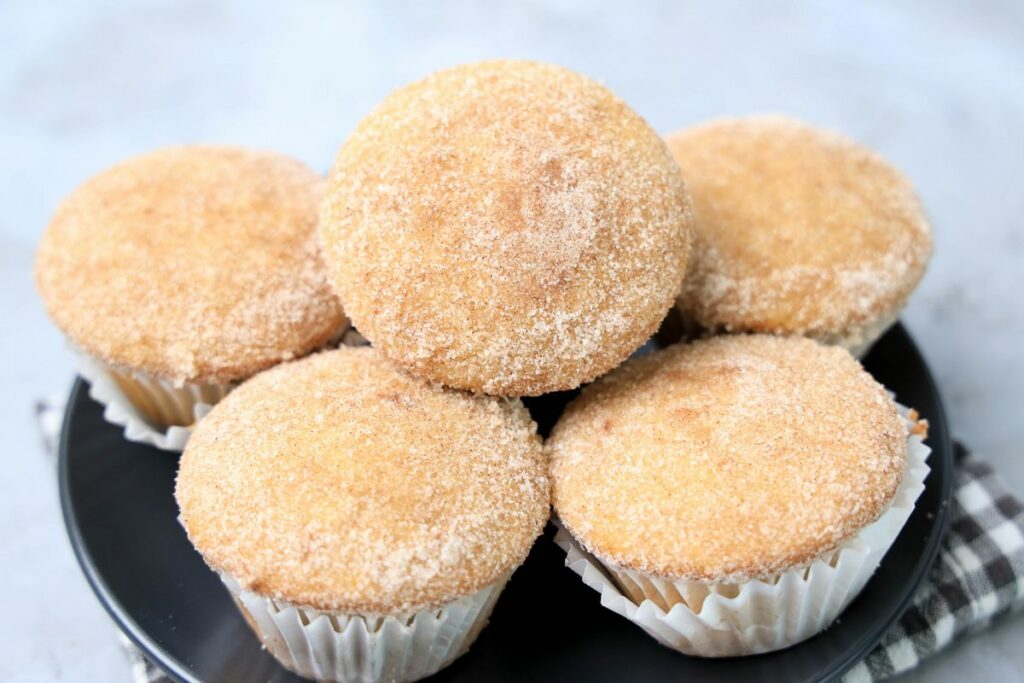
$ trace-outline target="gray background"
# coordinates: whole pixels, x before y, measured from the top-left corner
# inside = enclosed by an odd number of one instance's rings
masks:
[[[528,57],[560,63],[604,81],[664,133],[718,114],[780,110],[842,131],[887,155],[915,181],[935,223],[936,257],[904,317],[938,375],[956,434],[993,459],[1018,491],[1024,491],[1021,408],[1024,403],[1024,361],[1021,357],[1024,215],[1024,4],[1017,0],[949,4],[919,1],[858,6],[853,3],[615,3],[607,0],[422,4],[295,2],[44,2],[0,0],[0,433],[4,446],[0,499],[0,546],[5,616],[0,622],[0,680],[127,681],[128,671],[111,625],[78,573],[61,527],[51,465],[43,457],[30,413],[33,398],[66,390],[73,372],[73,359],[46,318],[32,287],[31,270],[35,244],[58,200],[87,176],[124,157],[170,142],[221,141],[282,150],[325,170],[353,124],[389,91],[438,67],[494,56]],[[1024,680],[1024,619],[1015,619],[970,640],[908,677],[912,680]]]

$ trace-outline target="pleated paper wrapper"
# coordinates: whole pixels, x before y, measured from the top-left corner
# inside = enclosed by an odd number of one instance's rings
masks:
[[[588,552],[561,525],[554,541],[568,553],[564,564],[582,577],[584,582],[599,593],[601,605],[639,626],[663,645],[690,655],[717,657],[756,654],[785,648],[807,639],[829,626],[865,585],[909,518],[930,470],[926,462],[930,451],[920,436],[910,433],[913,424],[908,421],[908,447],[907,470],[888,509],[835,552],[810,564],[767,579],[735,584],[722,584],[666,579],[606,564]],[[906,417],[907,409],[899,405],[900,412]]]
[[[118,369],[80,353],[79,374],[90,383],[90,396],[104,406],[104,419],[124,429],[125,438],[131,441],[150,445],[165,451],[180,452],[184,447],[191,433],[192,426],[208,413],[211,408],[234,388],[234,384],[186,384],[179,386],[165,380],[137,372]]]
[[[877,319],[855,327],[840,333],[809,336],[819,342],[827,345],[840,346],[848,350],[857,359],[863,359],[870,351],[878,340],[898,321],[899,309],[894,312],[884,314]],[[678,309],[679,315],[679,336],[685,339],[692,340],[698,339],[708,336],[710,332],[687,314]],[[724,328],[716,333],[725,333]]]
[[[848,331],[844,334],[832,335],[817,338],[819,342],[845,347],[856,359],[863,359],[871,349],[876,341],[888,331],[898,320],[898,309],[896,312],[885,314],[874,321],[865,324]]]
[[[126,439],[172,452],[182,452],[195,424],[239,383],[177,384],[141,372],[114,367],[89,355],[70,344],[79,359],[79,374],[90,383],[90,396],[104,406],[104,419],[123,428]],[[361,336],[347,324],[323,348],[330,348],[340,343],[352,346],[369,344]]]
[[[300,675],[318,681],[343,681],[347,683],[399,683],[418,680],[437,672],[467,651],[485,625],[507,580],[507,576],[472,595],[455,601],[439,609],[423,611],[400,617],[342,614],[291,605],[259,594],[243,590],[235,579],[222,573],[221,578],[244,616],[265,647],[283,666]]]

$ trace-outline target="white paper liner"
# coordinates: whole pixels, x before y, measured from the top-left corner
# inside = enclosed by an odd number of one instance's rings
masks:
[[[606,564],[586,551],[560,524],[554,541],[567,553],[565,565],[582,577],[584,583],[599,592],[601,605],[638,625],[664,645],[690,655],[713,657],[756,654],[786,648],[813,636],[831,624],[863,588],[911,514],[929,471],[926,460],[931,451],[920,436],[909,434],[907,468],[891,504],[882,515],[836,551],[804,567],[791,570],[776,577],[739,584],[711,584],[697,581],[669,580]],[[907,408],[898,405],[901,414],[907,416]]]
[[[507,580],[507,576],[472,595],[455,601],[444,607],[403,616],[349,615],[296,606],[241,589],[237,581],[227,574],[220,574],[221,578],[241,611],[266,648],[283,666],[300,675],[318,681],[343,681],[347,683],[366,683],[415,681],[437,672],[467,651],[485,625]]]
[[[139,373],[130,373],[132,380],[145,395],[148,402],[162,414],[184,418],[191,415],[192,424],[187,426],[169,426],[159,425],[128,397],[115,379],[108,365],[80,352],[79,374],[90,383],[90,397],[104,405],[104,418],[109,422],[124,428],[125,438],[131,441],[147,444],[166,451],[180,452],[184,447],[195,423],[207,414],[215,403],[227,395],[234,386],[229,384],[186,384],[180,387],[164,380]]]
[[[340,344],[346,346],[369,346],[370,342],[353,327],[350,327],[341,337]]]
[[[863,359],[873,346],[876,341],[897,322],[900,310],[898,310],[868,323],[840,333],[815,336],[810,337],[826,345],[840,346],[846,349],[857,359]],[[708,336],[709,330],[698,323],[681,309],[677,308],[681,317],[681,339],[693,340]],[[723,333],[722,329],[716,333]]]
[[[150,445],[165,451],[180,452],[184,449],[192,429],[212,408],[215,404],[224,398],[238,383],[185,384],[178,386],[171,382],[137,371],[116,369],[80,350],[69,340],[69,345],[79,358],[79,374],[90,383],[90,397],[104,405],[104,417],[108,422],[123,427],[126,439]],[[348,321],[320,349],[336,347],[351,332]],[[130,382],[139,395],[137,400],[129,396],[115,378],[114,373],[119,373],[124,381]],[[137,404],[141,398],[145,405]]]
[[[876,341],[898,320],[899,310],[895,312],[884,315],[878,319],[856,328],[844,334],[820,338],[823,343],[845,347],[856,359],[862,359],[870,350]]]

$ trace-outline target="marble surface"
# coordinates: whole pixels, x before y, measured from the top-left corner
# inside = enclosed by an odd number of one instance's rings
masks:
[[[956,434],[990,457],[1018,490],[1024,492],[1024,371],[1021,293],[1024,279],[1024,81],[1024,5],[1017,0],[941,3],[918,0],[896,3],[735,2],[717,3],[513,2],[420,4],[309,2],[41,2],[0,1],[0,227],[0,428],[5,444],[4,475],[0,480],[0,555],[8,619],[0,620],[0,681],[127,681],[129,673],[110,623],[78,572],[60,522],[52,464],[42,457],[31,413],[34,398],[67,389],[74,364],[59,334],[50,326],[34,293],[30,274],[35,244],[58,200],[88,175],[121,158],[170,142],[222,141],[282,150],[325,170],[348,131],[386,92],[437,67],[493,56],[529,57],[561,63],[604,81],[664,132],[719,114],[778,110],[839,129],[877,149],[906,171],[919,188],[935,224],[937,256],[904,317],[936,371]],[[907,681],[1024,680],[1024,618],[1011,619],[962,643],[907,677]]]

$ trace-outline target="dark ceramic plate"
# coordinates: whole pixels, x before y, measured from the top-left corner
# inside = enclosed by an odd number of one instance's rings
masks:
[[[944,529],[952,476],[952,449],[939,395],[925,363],[905,330],[898,325],[879,342],[864,364],[876,378],[930,421],[931,473],[913,514],[868,586],[831,628],[811,639],[781,652],[744,658],[706,659],[688,657],[660,646],[637,627],[599,606],[599,596],[563,565],[564,554],[552,543],[550,527],[503,593],[489,625],[471,650],[432,680],[457,681],[817,681],[837,678],[870,650],[902,612],[934,561]],[[124,440],[120,429],[103,421],[101,407],[88,397],[87,386],[79,379],[71,394],[61,441],[59,474],[61,502],[70,539],[87,579],[111,616],[142,651],[174,678],[183,681],[298,681],[262,650],[219,581],[190,546],[178,522],[173,493],[177,456]],[[555,395],[529,401],[543,431],[553,422],[568,396]]]

